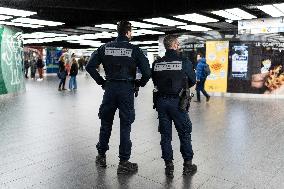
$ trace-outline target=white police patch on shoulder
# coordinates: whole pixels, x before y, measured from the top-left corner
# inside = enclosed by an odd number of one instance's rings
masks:
[[[132,53],[132,49],[122,48],[110,47],[106,47],[105,50],[105,55],[114,56],[122,56],[131,57]]]
[[[182,70],[182,61],[173,61],[169,62],[162,62],[156,63],[154,67],[154,71],[177,71]]]

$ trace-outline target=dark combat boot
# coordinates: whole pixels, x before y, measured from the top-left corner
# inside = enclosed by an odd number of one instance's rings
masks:
[[[197,167],[194,163],[193,165],[191,160],[189,161],[184,161],[183,168],[183,175],[186,175],[191,174],[191,175],[195,173],[196,173],[197,169]]]
[[[101,167],[105,167],[103,168],[107,167],[106,162],[106,156],[104,155],[100,155],[100,154],[96,156],[96,164],[100,166]]]
[[[169,178],[174,178],[174,173],[173,175],[174,171],[174,165],[172,161],[168,161],[170,162],[165,162],[166,167],[165,170],[165,175]]]
[[[117,169],[117,174],[130,174],[134,173],[138,171],[138,167],[137,163],[132,163],[128,161],[120,161]]]

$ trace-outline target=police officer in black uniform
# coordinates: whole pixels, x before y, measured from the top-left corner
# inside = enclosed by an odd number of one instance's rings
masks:
[[[176,36],[172,35],[167,35],[163,40],[166,51],[165,56],[153,63],[152,70],[152,77],[154,85],[158,91],[156,103],[156,108],[158,112],[159,122],[159,131],[161,135],[161,141],[160,143],[162,151],[162,157],[165,162],[165,173],[168,177],[173,178],[174,166],[173,161],[173,154],[171,142],[172,140],[172,122],[173,120],[178,133],[180,141],[180,151],[182,154],[184,160],[183,169],[183,174],[185,175],[193,173],[197,170],[197,165],[192,164],[193,152],[191,142],[191,137],[192,125],[188,113],[188,109],[185,110],[180,108],[180,92],[187,87],[192,87],[196,81],[196,77],[192,63],[188,60],[178,55],[179,43]]]
[[[111,134],[113,121],[116,110],[119,109],[120,125],[120,135],[119,156],[120,160],[117,171],[118,174],[131,173],[138,170],[138,164],[129,162],[132,144],[130,139],[131,125],[134,121],[135,117],[134,100],[134,89],[138,86],[144,87],[150,78],[151,74],[150,64],[148,60],[139,47],[131,44],[129,42],[131,38],[131,23],[127,21],[120,21],[117,27],[118,36],[115,41],[107,43],[98,48],[91,56],[86,68],[87,71],[99,86],[100,84],[105,91],[102,103],[99,110],[99,117],[101,120],[101,126],[100,130],[99,141],[96,146],[98,151],[98,155],[96,158],[96,163],[102,167],[106,167],[106,152],[109,148],[108,144]],[[102,78],[95,68],[102,63],[104,68],[106,77]],[[136,70],[137,66],[141,70],[142,76],[141,80],[136,80]]]

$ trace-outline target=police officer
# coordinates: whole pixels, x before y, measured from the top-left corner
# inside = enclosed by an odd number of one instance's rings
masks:
[[[91,56],[86,68],[87,71],[99,86],[100,84],[105,91],[102,103],[99,110],[99,117],[101,120],[101,126],[100,130],[99,141],[96,146],[98,151],[98,155],[96,158],[96,163],[102,167],[106,167],[106,152],[109,148],[109,141],[111,134],[113,121],[116,110],[119,109],[120,125],[120,136],[119,155],[120,161],[118,166],[117,173],[120,174],[136,172],[138,169],[138,164],[129,162],[132,144],[130,139],[131,125],[134,121],[135,117],[134,100],[134,85],[144,87],[150,78],[151,72],[149,61],[138,46],[133,45],[129,43],[132,34],[131,23],[127,21],[120,21],[117,27],[118,36],[115,41],[107,43],[98,48]],[[106,77],[102,78],[96,69],[102,62],[104,68]],[[139,80],[135,80],[137,66],[141,71],[143,77]]]
[[[162,151],[162,157],[165,162],[165,175],[173,179],[174,166],[173,161],[173,154],[171,142],[172,140],[172,122],[173,120],[178,133],[180,141],[180,151],[182,154],[184,160],[183,167],[183,174],[185,175],[193,173],[197,170],[197,165],[192,164],[193,152],[191,142],[191,137],[192,125],[187,110],[181,110],[179,106],[180,101],[179,94],[186,86],[191,87],[195,84],[196,78],[192,63],[188,60],[183,58],[178,55],[179,43],[176,36],[172,35],[167,35],[163,42],[166,49],[165,56],[153,63],[152,70],[152,77],[154,85],[158,89],[157,108],[159,120],[159,131],[161,135],[161,139],[160,143]]]

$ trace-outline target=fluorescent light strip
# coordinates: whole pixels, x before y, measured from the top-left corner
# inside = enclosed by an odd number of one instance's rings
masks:
[[[156,53],[158,53],[158,50],[153,50],[149,49],[148,51],[147,49],[147,52]]]
[[[72,41],[74,40],[67,40],[68,43],[80,43],[80,41],[75,41],[77,40]]]
[[[178,28],[187,30],[192,31],[207,31],[212,30],[212,29],[196,25],[187,25],[185,26],[178,26]]]
[[[228,12],[233,15],[237,16],[243,19],[252,19],[257,18],[257,17],[251,14],[249,14],[249,13],[238,8],[234,8],[230,9],[227,9],[224,11]]]
[[[84,34],[79,36],[83,39],[97,39],[98,37],[94,34]]]
[[[12,16],[0,15],[0,20],[5,20],[13,18]]]
[[[109,38],[116,37],[117,35],[116,33],[102,32],[100,33],[90,34],[86,34],[80,35],[80,38],[85,39],[94,39],[105,38]]]
[[[117,25],[113,24],[102,24],[98,25],[95,25],[95,27],[103,28],[110,29],[117,29]]]
[[[132,33],[133,36],[145,35],[150,34],[154,34],[152,35],[157,34],[166,34],[163,32],[155,31],[151,30],[141,29],[139,30],[133,30]]]
[[[23,27],[34,28],[38,28],[43,27],[45,26],[38,25],[26,24],[20,23],[16,23],[10,22],[0,21],[0,24],[5,25],[14,26]]]
[[[18,16],[23,17],[31,16],[32,15],[37,14],[36,12],[26,11],[17,9],[13,9],[4,7],[0,7],[0,13],[4,15]]]
[[[257,8],[264,12],[273,17],[277,17],[284,16],[284,13],[282,12],[277,8],[276,9],[277,4],[273,4],[275,5],[269,5],[257,6]]]
[[[242,20],[242,18],[238,16],[237,16],[225,11],[226,10],[220,10],[218,11],[214,11],[210,13],[212,13],[219,16],[226,18],[230,20]]]
[[[29,44],[36,43],[40,43],[42,42],[36,39],[30,39],[28,40],[23,40],[23,44]]]
[[[30,38],[31,39],[39,39],[43,38],[56,37],[66,37],[69,35],[63,34],[52,33],[38,32],[33,32],[35,33],[23,34],[20,36],[24,39]]]
[[[77,41],[82,39],[80,36],[76,35],[70,35],[72,36],[67,36],[65,40],[69,42],[69,41]],[[71,43],[72,43],[73,42],[71,42]]]
[[[237,20],[248,19],[252,19],[257,18],[257,17],[241,9],[237,8],[231,8],[233,9],[228,9],[216,11],[212,11],[211,13],[212,13],[219,16],[226,18],[229,20]]]
[[[284,3],[279,3],[281,4],[272,4],[283,13],[284,13]]]
[[[31,24],[35,24],[49,26],[55,26],[61,25],[65,24],[61,22],[57,22],[42,20],[37,19],[25,18],[17,18],[11,21],[17,23]]]
[[[185,20],[197,23],[204,23],[217,22],[220,20],[215,19],[205,16],[195,13],[191,14],[180,15],[174,16],[174,17]]]
[[[158,18],[144,19],[143,21],[151,22],[153,23],[169,26],[175,26],[186,25],[186,23],[173,20],[165,18],[159,17]]]
[[[90,46],[97,47],[101,46],[103,44],[99,41],[85,40],[80,39],[82,40],[67,40],[67,42],[72,43],[80,43],[82,45],[86,45]]]
[[[145,29],[150,28],[154,28],[159,27],[161,26],[146,23],[138,22],[134,21],[130,21],[130,23],[131,23],[133,27],[142,28],[147,28]]]

